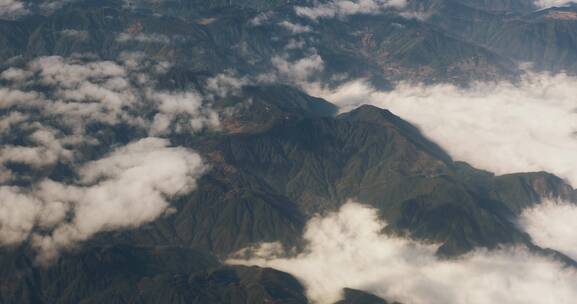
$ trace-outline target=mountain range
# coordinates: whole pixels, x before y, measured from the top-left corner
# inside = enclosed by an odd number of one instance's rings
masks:
[[[542,8],[527,0],[409,0],[401,6],[374,0],[368,10],[347,11],[330,1],[137,0],[131,1],[95,0],[57,1],[50,8],[40,1],[23,1],[27,11],[0,19],[0,117],[24,117],[13,123],[0,124],[0,140],[4,147],[39,147],[42,142],[32,137],[39,125],[53,131],[63,144],[73,154],[40,167],[0,149],[0,177],[0,187],[45,201],[43,181],[63,184],[70,194],[106,183],[122,165],[113,164],[93,179],[88,171],[102,159],[111,159],[126,146],[145,137],[162,137],[170,147],[196,152],[207,166],[194,182],[194,191],[164,191],[164,183],[152,185],[170,205],[160,216],[122,226],[108,223],[91,237],[67,245],[49,262],[39,261],[34,235],[53,235],[37,218],[24,239],[0,246],[0,303],[308,303],[306,283],[290,274],[267,267],[230,265],[226,259],[256,244],[275,242],[295,254],[308,248],[303,235],[312,219],[335,212],[351,198],[378,211],[379,218],[388,223],[382,234],[438,245],[435,254],[440,259],[455,259],[479,249],[492,250],[505,246],[523,246],[533,254],[555,260],[569,268],[577,267],[577,262],[566,253],[539,245],[515,222],[524,211],[540,204],[545,198],[577,203],[577,193],[568,180],[547,172],[496,174],[455,159],[417,126],[387,110],[367,104],[346,112],[313,92],[337,87],[355,79],[364,79],[380,90],[392,90],[399,80],[434,85],[447,83],[464,88],[481,81],[518,81],[527,68],[544,73],[577,73],[577,5]],[[82,109],[85,105],[43,109],[38,103],[79,101],[86,104],[113,97],[103,88],[119,94],[130,88],[135,102],[80,115],[80,128],[67,111]],[[88,93],[71,90],[82,88],[38,62],[38,58],[57,58],[71,69],[63,73],[96,85]],[[394,303],[352,286],[344,286],[342,304]],[[199,96],[206,109],[191,109],[169,101],[190,91]],[[218,128],[189,126],[196,115],[208,116],[218,112]],[[163,132],[155,133],[150,126],[160,112],[171,118]],[[15,203],[0,196],[0,213],[21,214],[6,206]],[[121,72],[105,70],[93,63],[112,62]],[[152,100],[163,94],[171,94],[158,109]],[[75,222],[74,209],[69,209],[61,221]],[[92,122],[94,112],[113,117]],[[88,218],[99,218],[98,208],[89,210]],[[76,74],[70,67],[91,66]],[[121,197],[122,186],[110,197]],[[59,198],[71,206],[75,199]],[[314,14],[308,9],[325,9]],[[163,161],[145,158],[145,162]]]

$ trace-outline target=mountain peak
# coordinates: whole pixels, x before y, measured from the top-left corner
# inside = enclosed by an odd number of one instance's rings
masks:
[[[401,135],[418,146],[423,147],[438,158],[447,161],[451,161],[451,157],[439,146],[431,141],[422,134],[419,128],[404,120],[390,111],[371,105],[362,105],[356,109],[338,116],[338,118],[354,122],[363,122],[373,124],[375,124],[396,130]]]
[[[372,105],[362,105],[357,108],[347,113],[342,114],[341,117],[345,118],[349,120],[360,121],[371,122],[375,123],[388,121],[393,122],[393,120],[402,120],[397,116],[395,115],[387,109],[383,109]]]

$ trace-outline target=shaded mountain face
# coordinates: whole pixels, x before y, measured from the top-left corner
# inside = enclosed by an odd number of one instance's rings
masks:
[[[493,248],[500,244],[529,242],[527,237],[510,221],[525,208],[539,202],[544,197],[557,197],[569,200],[573,199],[573,190],[560,179],[547,173],[534,173],[497,176],[473,168],[463,163],[455,163],[440,148],[423,137],[417,129],[388,111],[369,106],[364,106],[351,112],[334,117],[309,118],[284,121],[263,132],[224,135],[207,138],[190,146],[200,151],[207,150],[214,169],[200,181],[202,191],[179,203],[180,212],[149,227],[125,234],[123,238],[151,245],[165,244],[167,236],[161,238],[161,231],[171,231],[175,234],[168,244],[200,246],[225,256],[252,243],[280,240],[289,245],[297,244],[305,221],[316,214],[336,209],[350,197],[379,208],[392,233],[406,234],[420,239],[444,243],[438,253],[450,255],[462,253],[479,246]],[[186,140],[177,143],[187,145]]]
[[[270,269],[263,269],[256,267],[239,267],[223,266],[213,257],[201,251],[182,247],[160,247],[148,248],[125,246],[88,247],[62,258],[59,262],[47,268],[37,267],[29,256],[22,255],[19,250],[3,250],[1,253],[3,269],[0,276],[3,283],[0,292],[0,300],[4,303],[246,303],[307,303],[303,288],[298,281],[284,273]],[[12,276],[16,273],[20,276],[16,281]]]
[[[144,158],[143,164],[132,164],[131,154],[115,163],[118,150],[153,134],[146,124],[162,113],[170,118],[165,133],[154,134],[163,139],[161,148],[195,151],[206,165],[188,192],[165,191],[174,181],[170,177],[139,190],[128,202],[136,202],[149,187],[160,192],[159,201],[168,205],[155,217],[120,227],[108,222],[92,237],[65,246],[56,260],[41,264],[38,259],[38,240],[29,234],[22,242],[0,248],[0,303],[308,303],[304,286],[293,276],[273,269],[227,265],[221,261],[243,249],[264,242],[280,242],[288,252],[297,253],[307,245],[302,236],[308,220],[334,211],[351,199],[378,209],[379,215],[388,224],[383,233],[438,244],[437,256],[451,259],[478,248],[493,249],[503,245],[521,245],[575,267],[575,261],[554,250],[538,248],[514,221],[523,211],[546,198],[577,202],[577,192],[560,178],[546,172],[522,173],[498,176],[452,159],[442,148],[421,134],[421,130],[387,110],[366,105],[340,115],[337,106],[303,92],[322,85],[333,86],[353,79],[366,78],[377,88],[390,89],[396,81],[467,84],[481,80],[515,79],[520,73],[518,63],[527,62],[542,70],[576,72],[576,35],[577,9],[573,6],[537,10],[531,2],[520,0],[409,0],[407,7],[327,18],[300,15],[296,7],[326,4],[330,1],[281,0],[275,1],[253,0],[95,1],[62,1],[62,7],[46,9],[40,1],[26,1],[32,13],[0,21],[0,117],[2,121],[0,135],[3,147],[29,146],[33,127],[39,124],[71,137],[62,150],[72,149],[77,162],[57,162],[37,167],[27,164],[24,156],[0,165],[0,186],[18,198],[46,189],[37,184],[46,178],[83,200],[91,190],[111,183],[126,162],[128,169],[162,162],[174,154],[161,154],[161,158]],[[94,85],[86,98],[71,85],[55,88],[43,78],[44,69],[25,70],[46,56],[81,65],[97,60],[115,68],[111,76],[92,66],[100,76],[84,79]],[[83,114],[80,134],[98,144],[78,142],[61,111],[83,109],[95,100],[106,99],[102,85],[116,93],[128,87],[136,92],[127,99],[145,100],[137,109],[125,104],[89,112],[113,116],[110,120],[90,121],[90,115]],[[187,119],[178,115],[201,111],[173,101],[192,91],[209,104],[211,113],[218,113],[218,127],[181,129]],[[362,304],[391,302],[361,291],[347,288],[340,303]],[[43,108],[27,107],[28,98],[40,104],[60,98],[84,102],[45,115]],[[92,166],[102,159],[113,160],[113,165],[91,175]],[[47,234],[41,219],[33,219],[32,233]],[[24,130],[12,128],[30,118],[41,117]],[[74,211],[70,209],[60,216],[67,223],[74,222]],[[100,200],[117,198],[124,188],[119,186],[115,193]],[[15,94],[12,85],[20,78],[24,79]],[[145,58],[156,63],[151,66],[133,58]],[[140,175],[156,175],[158,166]],[[125,114],[134,121],[122,121]],[[50,143],[58,139],[39,138]]]

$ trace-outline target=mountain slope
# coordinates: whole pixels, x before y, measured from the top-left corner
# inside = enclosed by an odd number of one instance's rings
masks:
[[[177,213],[136,230],[116,236],[104,235],[98,242],[118,242],[145,245],[199,246],[223,256],[254,243],[279,240],[290,246],[298,245],[305,222],[316,214],[336,209],[350,198],[377,207],[389,225],[389,232],[409,235],[418,239],[443,243],[439,250],[441,254],[453,255],[466,252],[478,246],[492,248],[502,244],[522,243],[530,244],[530,239],[511,222],[523,209],[540,202],[542,198],[557,197],[569,200],[574,199],[573,189],[558,178],[546,173],[532,173],[497,176],[451,160],[444,151],[421,135],[417,129],[388,111],[369,106],[364,106],[351,112],[334,117],[302,118],[283,120],[263,131],[257,132],[216,135],[192,142],[177,142],[199,150],[211,160],[212,170],[199,182],[199,190],[192,195],[177,201]]]
[[[286,274],[270,269],[262,269],[255,267],[240,267],[221,266],[217,260],[209,255],[193,249],[158,247],[151,248],[119,246],[98,247],[89,247],[65,256],[56,264],[44,267],[35,265],[28,257],[18,250],[3,250],[0,254],[3,267],[0,276],[0,302],[5,303],[171,303],[283,303],[288,304],[307,303],[303,287],[293,278]]]

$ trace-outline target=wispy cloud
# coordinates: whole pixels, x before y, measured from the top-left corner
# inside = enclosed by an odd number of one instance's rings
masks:
[[[306,87],[311,80],[311,78],[324,70],[324,62],[321,56],[312,48],[307,55],[293,60],[291,60],[287,54],[275,56],[271,59],[272,64],[274,68],[274,77],[282,81],[291,83],[301,87]]]
[[[404,0],[333,0],[326,2],[315,2],[315,4],[311,6],[299,6],[295,7],[295,10],[298,15],[315,20],[325,18],[341,18],[352,15],[361,14],[377,14],[388,8],[402,8],[408,3]]]
[[[312,28],[308,26],[289,22],[290,21],[284,21],[280,22],[279,25],[294,34],[298,34],[307,33],[312,31]]]
[[[155,116],[149,132],[153,135],[165,134],[171,130],[170,125],[178,116],[186,115],[188,117],[186,125],[180,124],[179,127],[195,132],[207,127],[215,129],[219,127],[220,123],[218,114],[209,107],[203,104],[203,97],[193,92],[180,93],[160,92],[151,93],[149,97],[158,104],[158,112]]]
[[[29,13],[28,9],[24,2],[19,0],[0,0],[0,19],[4,18],[9,19],[13,19]]]
[[[0,19],[11,19],[9,20],[20,18],[20,17],[34,13],[41,13],[43,14],[50,13],[75,0],[54,0],[35,2],[37,1],[23,0],[0,0]]]
[[[161,34],[151,33],[139,33],[135,34],[122,32],[116,37],[116,41],[123,43],[133,42],[157,44],[167,44],[171,41],[170,37]]]
[[[534,3],[537,7],[541,8],[558,7],[562,7],[572,3],[577,3],[577,1],[573,0],[535,0]]]

